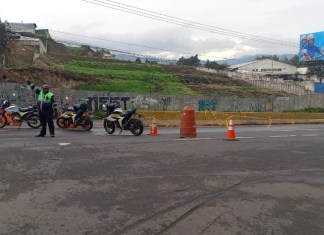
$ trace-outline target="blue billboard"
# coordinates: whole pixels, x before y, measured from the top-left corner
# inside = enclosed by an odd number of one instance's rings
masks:
[[[307,61],[311,61],[324,60],[324,32],[319,32],[315,33],[312,33],[300,35],[300,40],[299,61],[303,62]]]

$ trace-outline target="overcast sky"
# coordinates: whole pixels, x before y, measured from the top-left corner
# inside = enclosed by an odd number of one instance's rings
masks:
[[[217,60],[223,58],[234,58],[246,55],[252,55],[262,53],[273,54],[298,53],[298,47],[299,35],[305,33],[324,31],[324,0],[307,1],[303,0],[226,0],[222,1],[208,0],[195,1],[181,0],[115,0],[121,3],[200,23],[221,28],[278,40],[295,43],[297,47],[290,47],[256,42],[176,25],[126,13],[80,0],[31,0],[27,1],[21,0],[8,0],[1,3],[0,12],[1,21],[32,23],[37,23],[38,29],[46,28],[51,30],[51,34],[54,38],[67,39],[99,46],[130,51],[175,59],[180,55],[189,56],[186,52],[192,55],[199,54],[201,59]],[[151,47],[169,50],[169,52],[118,43],[69,35],[67,33]],[[101,0],[104,4],[107,0]]]

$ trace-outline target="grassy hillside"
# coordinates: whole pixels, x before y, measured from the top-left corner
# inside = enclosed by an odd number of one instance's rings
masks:
[[[48,47],[48,54],[43,55],[35,61],[32,61],[34,48],[30,47],[23,47],[16,45],[12,48],[10,58],[11,71],[7,71],[12,81],[24,83],[24,77],[28,77],[41,84],[46,82],[55,87],[62,87],[86,90],[108,91],[115,92],[138,93],[182,94],[187,95],[200,95],[250,97],[264,97],[272,95],[283,96],[290,95],[286,93],[262,89],[255,87],[245,82],[234,80],[224,75],[218,74],[214,74],[198,71],[195,67],[172,65],[159,65],[126,61],[103,59],[100,57],[107,52],[99,51],[93,51],[89,46],[75,47],[69,47],[49,40]]]
[[[114,61],[106,62],[97,62],[73,60],[64,65],[64,70],[71,72],[91,75],[99,78],[99,82],[89,82],[79,85],[77,89],[83,89],[105,91],[139,93],[150,93],[155,92],[166,94],[194,94],[195,92],[186,86],[182,84],[180,78],[165,72],[161,71],[160,66],[156,65],[136,63],[132,62],[118,62]]]

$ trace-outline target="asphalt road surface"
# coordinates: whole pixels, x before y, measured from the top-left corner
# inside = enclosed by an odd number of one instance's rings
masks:
[[[56,137],[34,138],[40,131],[27,128],[7,127],[0,129],[0,234],[85,234],[89,235],[114,234],[127,234],[131,235],[144,234],[197,235],[204,234],[324,234],[324,125],[305,125],[234,127],[239,141],[225,141],[227,129],[223,127],[209,127],[197,128],[198,137],[194,139],[179,138],[179,128],[158,128],[160,136],[149,136],[147,128],[142,136],[136,137],[127,132],[109,136],[98,122],[95,127],[91,132],[56,129]]]

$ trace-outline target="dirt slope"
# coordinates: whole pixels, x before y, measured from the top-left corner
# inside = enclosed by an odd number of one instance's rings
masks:
[[[51,87],[68,88],[74,88],[81,83],[87,81],[95,82],[99,80],[94,76],[83,74],[77,74],[64,71],[64,63],[65,63],[72,59],[82,60],[101,61],[107,62],[107,60],[86,56],[73,56],[68,53],[67,47],[61,44],[53,42],[48,42],[48,54],[43,55],[34,62],[30,64],[25,64],[29,61],[27,58],[31,51],[27,48],[23,47],[19,49],[19,45],[16,45],[11,54],[11,68],[7,69],[0,68],[0,77],[4,74],[10,79],[9,82],[24,83],[27,78],[31,79],[36,83],[48,83]],[[226,76],[198,71],[195,67],[172,65],[164,65],[160,67],[162,71],[178,76],[182,83],[194,90],[198,94],[224,96],[253,97],[263,97],[271,95],[286,96],[290,94],[268,90],[263,90],[253,86],[245,82],[234,80]],[[24,51],[29,54],[21,55]]]

